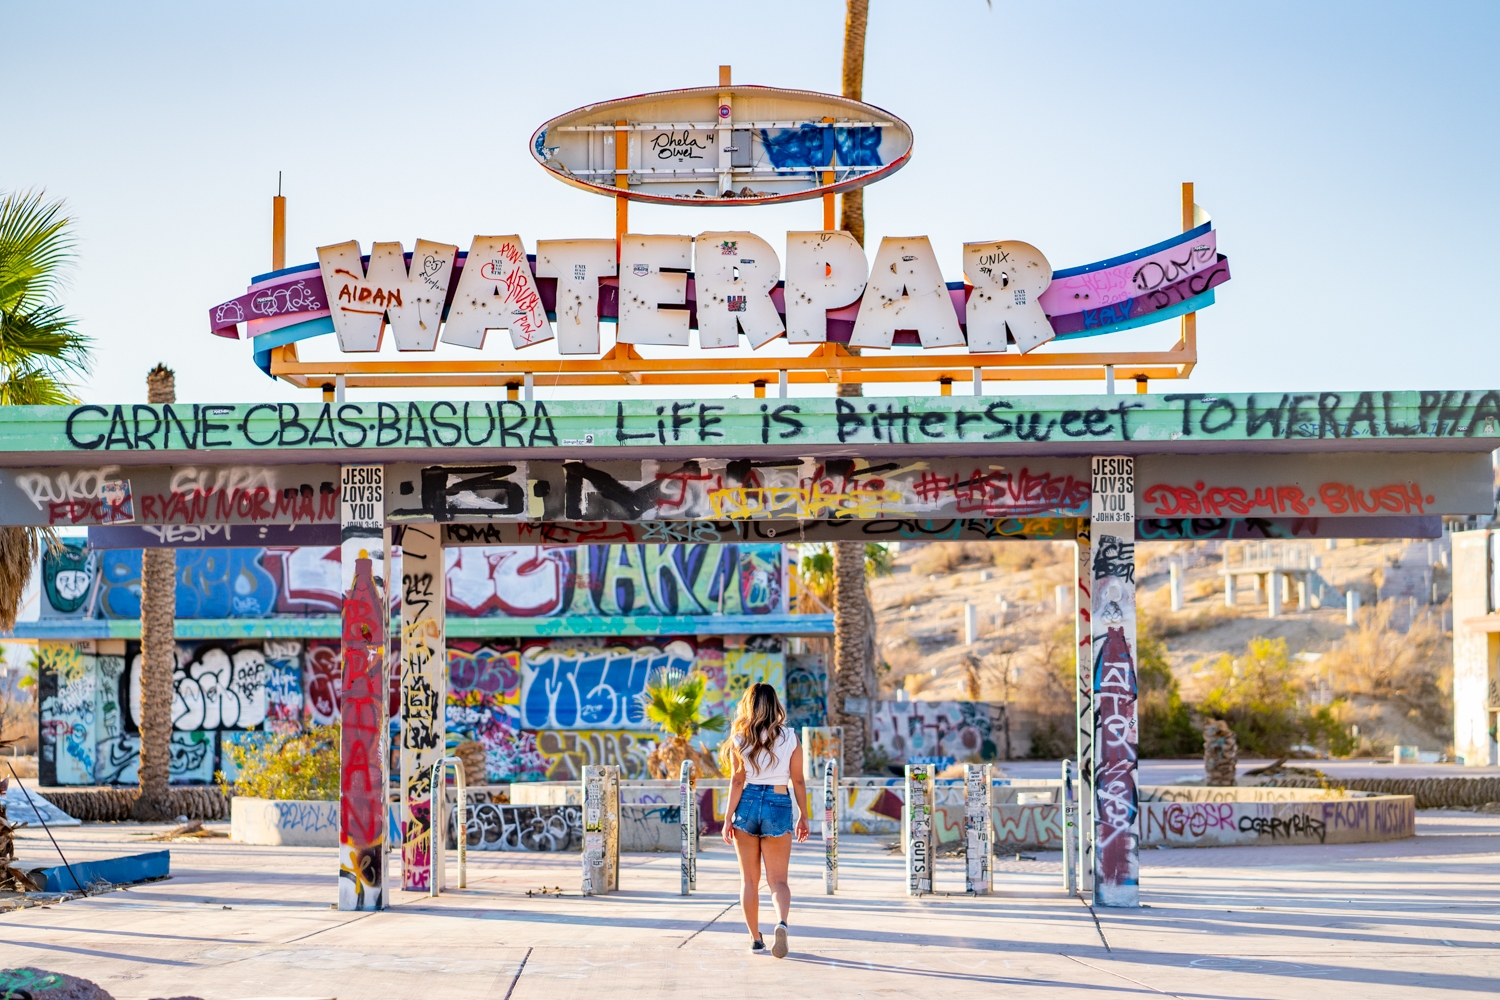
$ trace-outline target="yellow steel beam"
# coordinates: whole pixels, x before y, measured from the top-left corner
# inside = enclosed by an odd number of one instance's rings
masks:
[[[405,360],[300,362],[293,344],[272,351],[272,374],[300,387],[319,387],[342,374],[349,386],[500,386],[532,374],[535,384],[557,386],[702,385],[740,385],[776,381],[784,370],[790,382],[805,384],[969,381],[978,367],[984,382],[1103,380],[1105,365],[1113,365],[1117,378],[1186,379],[1197,359],[1192,327],[1171,350],[1154,352],[1015,354],[959,354],[930,352],[922,354],[866,353],[855,357],[839,344],[818,345],[809,355],[796,357],[717,357],[705,351],[703,357],[645,358],[630,345],[617,345],[600,358],[520,359],[473,361],[409,361]]]

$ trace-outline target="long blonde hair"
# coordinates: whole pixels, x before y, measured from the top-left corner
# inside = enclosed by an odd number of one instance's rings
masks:
[[[724,742],[723,761],[726,770],[732,772],[732,761],[738,759],[743,767],[747,756],[750,764],[759,767],[763,756],[775,757],[774,748],[784,727],[786,715],[773,686],[763,683],[756,683],[747,689],[739,702],[729,738]]]

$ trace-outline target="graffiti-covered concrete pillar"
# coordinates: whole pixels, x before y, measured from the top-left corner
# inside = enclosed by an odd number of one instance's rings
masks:
[[[1089,519],[1077,518],[1075,551],[1075,651],[1077,726],[1078,808],[1077,835],[1077,884],[1080,891],[1091,894],[1093,887],[1093,850],[1094,730],[1092,636],[1091,523]]]
[[[447,683],[445,632],[445,566],[440,524],[412,524],[403,528],[401,573],[400,768],[402,851],[402,886],[404,890],[425,891],[429,889],[432,864],[430,801],[432,768],[444,756]]]
[[[387,771],[388,689],[386,669],[386,633],[390,613],[385,590],[387,573],[384,531],[383,466],[378,465],[342,466],[341,511],[342,614],[341,619],[341,753],[339,910],[376,910],[386,907],[385,861],[387,818]]]
[[[1092,702],[1094,718],[1093,839],[1094,902],[1099,906],[1139,906],[1137,760],[1136,589],[1134,547],[1134,459],[1130,457],[1094,457],[1092,473],[1091,574],[1092,620]]]

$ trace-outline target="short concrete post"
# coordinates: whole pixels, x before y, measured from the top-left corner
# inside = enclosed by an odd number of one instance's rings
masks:
[[[933,891],[933,828],[934,784],[932,768],[928,765],[909,765],[905,767],[905,797],[903,813],[903,841],[905,852],[908,894],[914,896],[929,894]]]
[[[1070,895],[1076,893],[1078,888],[1076,848],[1074,839],[1076,835],[1078,808],[1073,781],[1073,761],[1064,759],[1061,765],[1062,787],[1060,804],[1061,808],[1060,817],[1062,830],[1064,882],[1065,891]]]
[[[1346,592],[1346,626],[1352,627],[1356,626],[1358,613],[1360,607],[1360,592],[1352,588]]]
[[[1267,604],[1267,618],[1278,618],[1281,610],[1281,592],[1276,579],[1279,574],[1270,573],[1265,589]]]
[[[1280,574],[1281,584],[1281,595],[1283,607],[1291,603],[1292,598],[1293,580],[1292,574],[1286,573]]]
[[[994,837],[992,811],[992,791],[991,764],[965,764],[965,794],[964,835],[966,874],[966,891],[975,895],[988,895],[992,889],[992,880]]]
[[[599,895],[618,890],[619,767],[614,765],[585,765],[583,778],[584,827],[582,891],[584,895]]]
[[[679,782],[681,865],[681,895],[686,896],[696,887],[697,814],[696,787],[696,766],[691,760],[684,760],[680,766]]]
[[[972,603],[965,603],[964,608],[965,634],[965,645],[973,645],[978,637],[978,618],[976,606]]]
[[[1311,604],[1309,582],[1307,576],[1302,576],[1297,582],[1298,612],[1308,612],[1311,608]]]
[[[1073,614],[1073,596],[1072,587],[1065,584],[1057,584],[1054,590],[1054,596],[1055,614],[1061,617]]]
[[[431,835],[432,872],[429,882],[429,897],[437,897],[445,883],[446,815],[445,768],[451,765],[454,769],[456,790],[455,839],[459,855],[459,889],[466,888],[467,830],[465,773],[462,759],[455,756],[443,756],[431,769],[430,795],[428,814],[432,818]]]
[[[1232,574],[1225,575],[1225,603],[1226,607],[1234,608],[1236,601],[1236,577]]]
[[[829,757],[824,764],[823,808],[822,833],[825,849],[825,894],[833,895],[838,887],[838,838],[839,828],[838,805],[840,765],[838,759]]]
[[[1182,590],[1181,567],[1175,562],[1169,566],[1169,578],[1171,611],[1182,611],[1184,602]]]
[[[1265,574],[1257,573],[1252,574],[1252,604],[1258,604],[1264,602],[1265,582]]]

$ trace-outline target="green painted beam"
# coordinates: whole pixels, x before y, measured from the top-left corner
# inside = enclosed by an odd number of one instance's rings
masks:
[[[833,615],[713,615],[709,616],[576,616],[524,619],[448,617],[445,632],[449,638],[697,636],[768,634],[803,636],[833,635]],[[340,636],[339,619],[333,615],[293,618],[231,619],[177,619],[174,632],[178,640],[228,640],[273,638],[336,639]],[[139,640],[139,620],[52,619],[18,623],[12,633],[0,633],[5,638],[60,640],[105,639]]]
[[[1120,395],[947,396],[701,400],[413,402],[24,406],[0,407],[0,461],[12,466],[104,461],[123,464],[256,459],[263,461],[441,461],[446,454],[494,453],[600,459],[613,455],[894,454],[1038,453],[1320,450],[1491,450],[1500,444],[1500,389],[1462,391],[1354,391]]]

